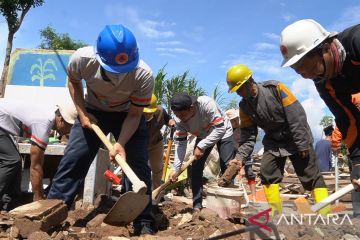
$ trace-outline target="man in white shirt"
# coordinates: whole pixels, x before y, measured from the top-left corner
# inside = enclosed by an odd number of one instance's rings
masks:
[[[194,211],[200,211],[202,207],[202,179],[205,161],[216,143],[220,157],[220,166],[222,173],[226,170],[227,164],[230,160],[234,158],[234,144],[232,127],[229,120],[216,102],[211,98],[206,96],[194,97],[190,96],[186,93],[179,93],[174,95],[171,101],[171,108],[176,116],[176,124],[175,139],[178,143],[175,152],[175,157],[171,177],[172,181],[176,181],[175,173],[180,170],[185,155],[187,143],[187,136],[189,132],[197,137],[193,154],[196,159],[191,166],[191,185],[193,196],[193,207]]]
[[[44,198],[44,194],[42,185],[44,152],[47,146],[49,137],[51,130],[55,130],[62,135],[69,133],[72,125],[77,117],[77,113],[75,108],[71,102],[63,104],[47,109],[42,105],[36,105],[25,102],[18,102],[11,100],[3,99],[0,103],[0,201],[6,194],[6,199],[2,203],[3,210],[10,210],[15,206],[16,194],[20,193],[21,171],[22,169],[21,158],[14,140],[14,136],[30,138],[31,143],[30,152],[31,165],[30,168],[30,178],[34,195],[32,200],[36,201]]]

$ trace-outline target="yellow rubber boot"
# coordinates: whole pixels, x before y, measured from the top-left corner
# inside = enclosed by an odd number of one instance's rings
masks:
[[[315,188],[313,191],[315,202],[316,203],[317,203],[328,197],[328,189],[326,188]],[[328,205],[327,206],[323,208],[320,210],[319,211],[320,214],[325,215],[329,214],[331,211],[331,207],[332,206]]]
[[[272,216],[276,215],[277,214],[281,214],[282,212],[282,203],[279,190],[279,184],[271,184],[269,185],[265,185],[263,186],[264,188],[265,195],[269,205],[272,209]]]

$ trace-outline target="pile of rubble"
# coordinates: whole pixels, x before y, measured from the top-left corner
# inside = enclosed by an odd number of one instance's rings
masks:
[[[54,239],[59,240],[92,239],[110,240],[121,239],[233,239],[247,239],[251,236],[262,239],[336,239],[356,240],[360,238],[359,220],[351,219],[337,224],[320,221],[309,223],[305,221],[301,224],[288,221],[272,221],[272,233],[253,225],[246,224],[243,214],[235,215],[226,220],[218,217],[216,213],[205,208],[198,213],[193,213],[188,199],[181,197],[175,197],[170,201],[166,201],[161,204],[155,214],[156,226],[159,230],[154,236],[148,235],[137,237],[132,235],[133,231],[131,225],[124,227],[117,227],[104,224],[103,220],[113,201],[104,195],[97,200],[97,206],[89,205],[83,205],[80,201],[75,204],[75,209],[67,213],[66,206],[59,200],[48,200],[23,206],[10,213],[2,213],[0,224],[1,228],[0,239],[22,239],[41,240]]]

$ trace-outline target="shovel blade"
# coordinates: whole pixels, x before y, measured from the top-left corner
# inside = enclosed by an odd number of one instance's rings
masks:
[[[132,222],[135,218],[139,216],[146,207],[150,201],[150,197],[151,196],[132,192],[127,192],[120,197],[108,213],[104,219],[104,223],[115,226],[124,226]]]
[[[315,213],[311,210],[311,206],[307,199],[303,197],[296,198],[294,202],[297,208],[297,212],[301,214],[311,214]]]

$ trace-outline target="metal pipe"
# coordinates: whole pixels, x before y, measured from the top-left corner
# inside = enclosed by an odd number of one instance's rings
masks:
[[[340,198],[348,193],[353,190],[354,190],[354,188],[353,184],[350,184],[342,188],[338,191],[332,194],[320,202],[312,206],[311,209],[314,212],[316,212]]]

